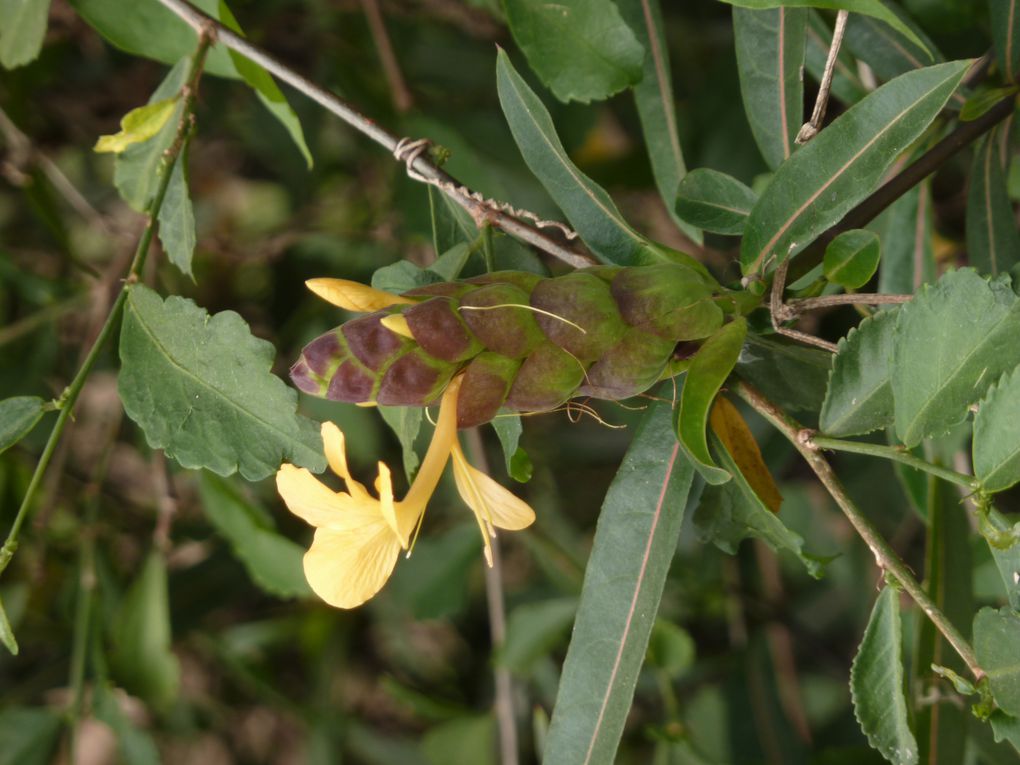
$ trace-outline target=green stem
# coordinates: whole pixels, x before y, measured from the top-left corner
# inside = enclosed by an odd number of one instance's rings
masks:
[[[187,79],[181,90],[183,106],[175,140],[167,150],[157,170],[159,181],[156,192],[147,209],[148,222],[139,240],[133,260],[123,285],[100,331],[76,375],[61,397],[59,414],[38,462],[8,535],[0,552],[0,574],[5,570],[17,549],[19,532],[27,516],[33,500],[83,387],[113,330],[123,310],[131,285],[137,281],[144,265],[155,230],[158,214],[166,194],[174,165],[184,146],[190,127],[198,81],[201,75],[206,53],[215,40],[212,32],[202,32],[198,46],[190,61]]]
[[[86,659],[89,644],[96,580],[94,561],[95,546],[94,531],[98,507],[98,497],[93,493],[90,500],[81,541],[79,580],[79,591],[76,605],[70,675],[70,684],[72,699],[69,715],[70,719],[70,758],[72,762],[76,761],[79,725],[83,715]]]
[[[781,432],[795,446],[872,552],[879,567],[892,576],[924,612],[932,623],[962,659],[977,680],[984,676],[973,649],[964,637],[942,612],[885,539],[854,503],[811,437],[810,432],[783,412],[753,387],[741,382],[732,388],[739,396]]]
[[[974,477],[932,464],[897,447],[885,445],[853,441],[814,435],[810,439],[810,444],[817,448],[880,457],[901,463],[972,490],[977,490],[980,486],[979,481]]]

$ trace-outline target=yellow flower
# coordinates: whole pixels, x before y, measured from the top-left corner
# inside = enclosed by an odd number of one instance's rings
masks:
[[[304,557],[305,576],[314,592],[333,607],[352,608],[364,603],[381,589],[392,572],[401,550],[409,548],[411,536],[421,521],[426,505],[438,484],[448,459],[452,454],[457,490],[475,514],[485,542],[486,557],[491,566],[491,541],[497,528],[516,530],[530,525],[535,518],[532,508],[482,472],[467,463],[456,434],[456,410],[461,378],[451,381],[443,397],[433,437],[417,475],[403,500],[394,501],[390,469],[380,461],[375,485],[376,497],[350,475],[346,460],[344,434],[331,422],[322,423],[322,433],[325,455],[332,471],[345,481],[347,492],[334,492],[305,469],[285,463],[277,474],[277,488],[289,510],[316,528],[312,545]]]

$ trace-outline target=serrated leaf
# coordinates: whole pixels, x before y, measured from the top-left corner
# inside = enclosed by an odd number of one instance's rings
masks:
[[[146,141],[155,136],[170,120],[175,111],[178,98],[172,97],[153,102],[129,111],[120,121],[121,131],[115,134],[100,136],[94,148],[96,153],[121,153],[130,146]]]
[[[805,63],[805,71],[819,84],[823,77],[833,32],[832,27],[826,23],[818,12],[812,9],[809,14],[806,38]],[[841,46],[837,55],[832,77],[830,94],[845,105],[855,104],[866,96],[870,90],[863,82],[856,68],[856,63],[845,46]]]
[[[509,614],[505,640],[494,659],[497,666],[505,667],[518,674],[527,674],[538,660],[548,655],[568,634],[578,608],[577,598],[564,598],[525,603],[514,608]]]
[[[29,434],[45,413],[45,401],[39,397],[31,396],[21,396],[10,398],[0,401],[0,454]]]
[[[415,441],[419,433],[424,411],[422,407],[391,406],[378,406],[378,410],[383,419],[397,437],[401,445],[404,470],[409,481],[411,481],[421,462],[414,448]]]
[[[738,316],[705,341],[693,358],[687,372],[676,416],[677,435],[685,451],[693,461],[695,467],[706,481],[713,484],[724,483],[730,479],[730,474],[717,466],[709,453],[706,432],[709,412],[716,395],[736,364],[747,330],[746,320]]]
[[[902,652],[902,631],[897,590],[888,586],[883,589],[875,603],[866,629],[851,668],[850,685],[855,715],[871,746],[879,751],[892,765],[913,765],[918,762],[918,746],[909,725],[908,713],[904,691],[904,676]]]
[[[504,0],[504,6],[508,23],[515,40],[526,56],[531,67],[561,101],[579,100],[585,103],[606,98],[639,81],[642,75],[643,49],[611,0],[563,0],[554,4],[536,0]]]
[[[211,316],[191,301],[173,295],[165,300],[148,288],[136,284],[129,293],[121,333],[119,391],[127,413],[142,429],[151,448],[160,448],[186,468],[206,468],[226,477],[237,470],[248,480],[259,480],[273,474],[284,460],[320,473],[326,467],[316,423],[296,414],[297,393],[269,372],[275,353],[272,344],[254,337],[241,317],[229,310]]]
[[[891,368],[898,312],[890,310],[880,312],[866,319],[839,341],[837,353],[833,356],[832,370],[820,415],[820,428],[825,434],[837,437],[865,434],[886,426],[894,422],[894,405],[891,381]]]
[[[632,699],[668,571],[692,489],[694,471],[690,463],[684,459],[671,426],[670,405],[656,402],[646,411],[603,504],[587,569],[579,608],[544,749],[544,763],[606,765],[613,763]]]
[[[31,62],[37,58],[42,47],[46,31],[51,0],[0,0],[0,65],[9,70]]]
[[[45,708],[37,708],[10,706],[0,712],[0,740],[4,743],[0,750],[0,765],[48,765],[52,760],[53,752],[59,742],[59,733],[63,723],[61,717],[55,712]]]
[[[763,10],[751,10],[734,6],[733,13],[733,26],[742,100],[754,138],[768,166],[774,169],[791,156],[795,147],[794,140],[802,124],[804,107],[802,69],[804,64],[808,10],[782,7]]]
[[[168,598],[166,562],[161,552],[153,549],[148,555],[137,578],[132,584],[120,605],[112,626],[113,651],[110,656],[112,669],[117,677],[130,692],[141,697],[158,708],[165,708],[176,696],[180,681],[180,665],[171,650],[171,628]]]
[[[768,9],[781,7],[792,8],[804,8],[808,7],[835,10],[846,10],[854,14],[860,14],[876,18],[886,23],[904,35],[915,44],[924,48],[924,44],[909,26],[893,13],[879,0],[720,0],[731,5],[751,9]]]
[[[989,282],[969,268],[947,273],[936,285],[924,287],[918,296],[899,310],[892,374],[896,430],[901,441],[911,448],[923,439],[941,434],[966,418],[969,409],[1002,374],[1020,364],[1020,346],[1016,342],[1020,326],[1020,305],[1006,278]]]
[[[663,24],[659,0],[616,0],[623,17],[644,49],[643,74],[632,89],[655,182],[660,195],[675,222],[692,241],[701,244],[704,237],[699,229],[682,220],[672,209],[679,182],[687,172],[679,137],[668,50]]]
[[[1008,715],[1000,710],[996,710],[988,719],[993,731],[994,741],[997,743],[1004,742],[1009,742],[1017,753],[1020,753],[1020,719]]]
[[[907,73],[887,83],[847,110],[798,151],[778,169],[749,216],[741,248],[741,263],[744,274],[756,272],[773,256],[780,262],[794,255],[837,221],[872,191],[901,150],[914,141],[938,114],[966,71],[969,61],[946,63]]]
[[[605,262],[626,265],[638,264],[647,253],[647,241],[629,226],[606,191],[579,170],[569,158],[557,135],[549,113],[541,101],[518,74],[504,51],[499,50],[497,64],[497,85],[501,106],[517,145],[527,165],[546,189],[588,246]]]
[[[879,272],[879,292],[889,294],[910,294],[916,291],[922,284],[935,281],[936,272],[933,242],[933,226],[930,181],[926,180],[916,186],[895,202],[872,224],[872,228],[878,233],[882,244],[882,254]]]
[[[737,408],[723,396],[717,396],[710,415],[710,423],[712,430],[745,480],[764,505],[774,513],[779,512],[783,498],[763,458],[757,443],[749,427]]]
[[[986,607],[979,610],[975,616],[973,625],[974,647],[979,664],[987,676],[992,694],[998,707],[1009,715],[1020,716],[1020,663],[1016,660],[1020,653],[1020,614],[1007,607],[997,610]]]
[[[984,534],[993,559],[999,572],[1010,606],[1016,610],[1020,610],[1020,543],[1016,543],[1004,548],[998,545],[994,545],[988,534]],[[991,529],[998,533],[1007,533],[1013,530],[1014,526],[994,508],[989,508],[987,515],[987,522]]]
[[[235,556],[242,562],[253,582],[266,592],[281,598],[310,597],[311,591],[304,576],[302,560],[305,549],[275,531],[265,511],[253,505],[227,481],[209,473],[203,473],[199,487],[204,511],[211,523],[230,544]]]
[[[989,0],[990,25],[996,54],[1005,79],[1009,82],[1016,82],[1020,73],[1020,0]]]
[[[760,390],[772,401],[788,412],[817,413],[825,397],[827,381],[831,368],[831,354],[776,338],[763,337],[751,332],[746,339],[736,366],[736,373]]]
[[[995,275],[1007,272],[1020,261],[1020,235],[1017,230],[1017,223],[1007,191],[1003,164],[1005,156],[1000,142],[1003,134],[998,130],[994,130],[978,143],[971,168],[967,203],[966,230],[968,261],[981,273]]]
[[[788,552],[799,558],[811,576],[819,578],[823,573],[826,560],[809,554],[803,550],[804,538],[786,526],[782,519],[765,504],[740,472],[736,464],[718,438],[713,433],[712,444],[721,464],[733,473],[733,480],[720,486],[707,487],[694,516],[694,523],[702,540],[710,541],[726,553],[735,554],[741,541],[747,538],[759,538],[777,552]]]
[[[980,404],[975,419],[972,447],[974,474],[981,481],[983,490],[990,493],[1003,491],[1020,481],[1020,431],[1017,427],[1016,415],[1020,408],[1020,366],[1001,378]]]
[[[188,152],[184,150],[174,164],[163,201],[158,214],[159,225],[158,230],[159,237],[168,258],[186,276],[192,277],[192,260],[197,240],[194,215],[189,193],[188,183],[187,162]]]
[[[826,247],[823,263],[823,270],[826,278],[831,282],[849,289],[858,289],[864,286],[872,277],[876,271],[880,260],[880,241],[876,233],[863,229],[843,231]]]
[[[698,169],[688,173],[678,187],[675,202],[676,213],[683,219],[705,230],[721,234],[739,235],[743,231],[747,218],[757,199],[757,195],[746,185],[726,174],[710,169]]]

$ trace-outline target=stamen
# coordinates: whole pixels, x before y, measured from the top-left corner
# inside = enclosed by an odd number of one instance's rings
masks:
[[[499,304],[488,306],[460,306],[458,310],[473,310],[477,311],[492,310],[504,308],[518,308],[535,312],[560,321],[573,327],[583,334],[587,334],[586,330],[579,325],[563,317],[549,311],[525,304],[515,304]]]

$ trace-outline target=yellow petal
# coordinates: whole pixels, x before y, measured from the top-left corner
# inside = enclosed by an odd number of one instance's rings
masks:
[[[317,527],[329,525],[340,520],[350,498],[336,493],[323,484],[305,469],[288,464],[283,464],[277,474],[276,481],[278,491],[290,511],[311,525]]]
[[[355,529],[341,531],[325,528],[317,529],[311,546],[303,559],[306,578],[313,591],[330,605],[340,608],[353,608],[362,604],[376,594],[383,586],[391,574],[401,549],[399,541],[382,518],[377,516],[377,522]]]
[[[378,476],[375,482],[376,491],[379,497],[380,514],[392,531],[398,538],[401,546],[406,550],[409,533],[401,533],[392,487],[391,473],[387,465],[380,461],[378,465]]]
[[[350,280],[327,278],[318,278],[305,281],[307,287],[321,298],[348,311],[367,313],[378,311],[393,305],[415,303],[415,300],[385,292]]]
[[[346,459],[345,442],[344,434],[334,423],[327,421],[321,424],[321,434],[324,446],[324,452],[331,470],[344,480],[352,496],[359,501],[369,498],[368,492],[362,484],[353,479],[349,471]]]
[[[454,475],[458,491],[465,502],[481,521],[496,527],[511,530],[519,530],[531,525],[535,519],[535,513],[529,505],[486,474],[469,465],[458,443],[452,450]]]
[[[390,314],[380,320],[380,324],[396,334],[409,338],[413,340],[414,336],[405,317],[401,314]]]

